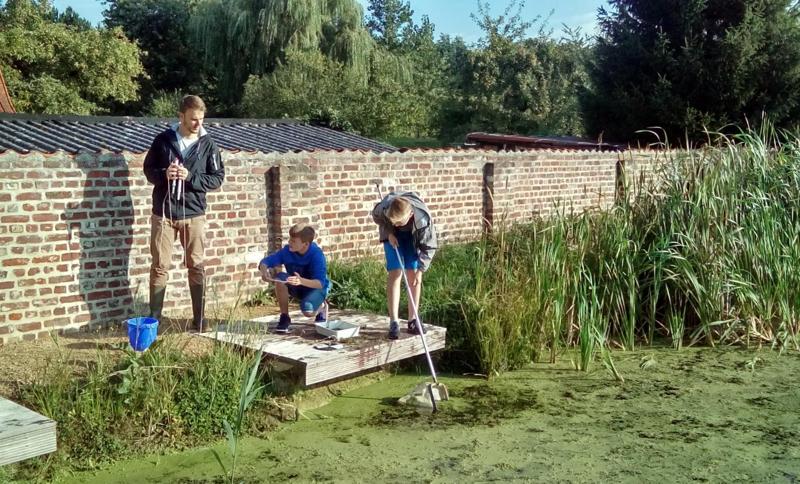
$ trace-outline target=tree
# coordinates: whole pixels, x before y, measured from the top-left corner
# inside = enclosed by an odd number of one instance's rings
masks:
[[[81,29],[77,27],[53,21],[51,4],[46,0],[8,0],[0,9],[0,63],[16,108],[21,112],[64,114],[88,114],[104,112],[108,104],[115,101],[123,102],[136,99],[138,86],[135,80],[142,71],[138,48],[126,39],[120,30]]]
[[[128,38],[136,42],[142,51],[142,62],[146,73],[140,77],[141,93],[140,102],[119,108],[133,114],[139,114],[152,108],[155,98],[174,98],[174,92],[200,94],[208,101],[209,106],[214,106],[215,102],[210,98],[214,90],[213,81],[202,61],[203,55],[191,41],[188,26],[197,1],[193,0],[105,0],[107,7],[104,12],[105,24],[108,28],[120,27]],[[177,109],[177,105],[171,111],[172,115]]]
[[[220,73],[219,84],[220,95],[231,105],[240,101],[244,83],[252,75],[269,74],[286,59],[289,50],[318,51],[326,57],[366,72],[368,62],[374,43],[363,25],[362,10],[356,0],[206,0],[200,4],[191,24],[194,37],[210,68]]]
[[[467,132],[476,130],[506,133],[577,135],[583,133],[583,124],[578,102],[578,90],[586,83],[586,74],[583,67],[586,51],[586,40],[578,33],[568,33],[569,37],[555,41],[541,24],[537,37],[527,38],[527,32],[541,17],[525,22],[520,17],[522,2],[512,1],[500,17],[491,17],[488,4],[479,4],[479,13],[473,17],[485,34],[476,47],[465,51],[457,45],[444,46],[456,60],[451,62],[457,73],[450,100],[445,103],[441,117],[440,138],[451,141],[462,139]]]
[[[651,127],[662,128],[672,142],[704,139],[703,129],[718,130],[729,124],[758,124],[765,112],[779,127],[797,123],[800,105],[800,27],[797,8],[788,0],[611,0],[611,10],[599,9],[600,33],[590,69],[593,86],[585,95],[584,106],[589,131],[596,135],[603,133],[606,139],[633,140],[636,131]]]
[[[385,46],[388,50],[395,50],[399,48],[401,44],[406,30],[411,28],[413,24],[412,20],[413,12],[408,3],[401,0],[370,0],[368,8],[369,14],[366,25],[374,39],[381,45]]]
[[[446,63],[434,40],[434,26],[427,16],[423,16],[417,25],[413,19],[414,12],[407,1],[399,0],[370,0],[368,7],[369,14],[366,24],[379,48],[390,54],[382,59],[383,66],[393,55],[397,63],[403,66],[403,70],[406,75],[401,79],[390,79],[383,77],[377,72],[375,58],[373,60],[370,85],[373,90],[392,96],[392,100],[397,102],[396,115],[402,117],[394,125],[391,137],[406,136],[418,137],[433,135],[438,124],[439,107],[445,99],[446,77]],[[390,101],[384,100],[384,105]]]
[[[383,138],[413,135],[416,131],[415,121],[418,117],[419,102],[413,98],[414,92],[410,87],[412,78],[397,73],[397,59],[383,50],[375,49],[371,57],[367,74],[325,56],[319,51],[290,50],[284,63],[270,74],[263,76],[252,76],[245,85],[241,107],[244,116],[263,118],[293,118],[314,122],[323,122],[335,128],[352,130],[371,137]]]
[[[72,26],[79,30],[85,31],[91,29],[92,25],[90,21],[82,17],[70,7],[67,7],[63,13],[59,13],[57,9],[53,8],[52,13],[52,18],[54,22],[62,23],[66,25]]]

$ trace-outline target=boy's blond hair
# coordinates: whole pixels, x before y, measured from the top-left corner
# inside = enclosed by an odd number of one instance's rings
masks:
[[[315,230],[312,226],[305,223],[298,223],[290,228],[289,233],[290,238],[299,238],[302,242],[306,243],[310,243],[314,240],[316,235]]]
[[[408,218],[412,210],[411,202],[402,197],[399,196],[392,199],[386,213],[387,219],[393,224],[405,222]]]

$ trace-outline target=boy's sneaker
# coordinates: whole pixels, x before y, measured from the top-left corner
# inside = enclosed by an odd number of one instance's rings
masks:
[[[275,331],[281,333],[288,333],[290,329],[291,321],[291,317],[287,314],[283,314],[283,312],[280,316],[278,325],[275,327]]]
[[[400,334],[399,325],[397,321],[392,321],[391,320],[389,329],[388,338],[391,340],[395,340],[399,338]]]
[[[323,300],[322,307],[319,311],[315,317],[315,322],[318,323],[323,323],[327,322],[328,314],[328,302]]]
[[[422,334],[426,334],[426,331],[422,325],[418,323],[416,319],[413,319],[408,321],[407,325],[408,333],[417,335],[420,334],[420,329]]]

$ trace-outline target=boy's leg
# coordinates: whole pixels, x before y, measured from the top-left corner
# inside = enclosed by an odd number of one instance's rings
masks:
[[[278,303],[281,314],[288,314],[288,310],[289,294],[288,288],[286,284],[275,283],[275,293]]]
[[[416,306],[417,311],[419,311],[419,305],[421,293],[422,285],[422,273],[419,273],[419,278],[416,285],[411,285],[411,292],[414,298],[414,303]],[[414,269],[406,269],[406,276],[409,282],[413,281],[416,276],[417,278],[417,271]],[[414,305],[413,307],[410,299],[407,306],[408,310],[408,320],[416,319],[416,316],[414,312]]]
[[[422,273],[417,273],[419,266],[419,260],[416,248],[414,246],[413,237],[409,231],[403,234],[398,239],[398,249],[401,255],[406,277],[409,284],[409,289],[413,299],[413,305],[411,299],[408,300],[407,305],[408,312],[407,325],[409,333],[414,334],[418,334],[420,325],[418,324],[417,317],[420,307],[420,302],[422,287]],[[417,314],[413,311],[416,305]],[[417,280],[416,285],[412,282]],[[416,279],[418,275],[420,279]]]
[[[400,269],[396,269],[388,272],[387,277],[387,298],[388,310],[390,321],[397,321],[398,319],[400,295],[402,274]]]
[[[386,259],[387,279],[387,287],[386,287],[388,311],[390,320],[389,339],[397,339],[399,335],[398,314],[399,310],[400,290],[400,281],[402,277],[402,270],[401,265],[394,247],[388,242],[384,242],[384,251]]]
[[[326,295],[324,289],[310,288],[302,288],[305,290],[299,291],[303,294],[300,299],[300,308],[304,316],[309,317],[315,316],[324,303]]]
[[[275,287],[275,293],[278,303],[280,311],[279,322],[275,330],[278,332],[288,332],[291,324],[291,319],[288,314],[288,311],[290,292],[288,284],[274,283]],[[282,272],[276,275],[276,279],[285,281],[288,277],[288,273]]]

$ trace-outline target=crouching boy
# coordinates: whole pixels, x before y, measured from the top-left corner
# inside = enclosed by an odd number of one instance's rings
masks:
[[[259,264],[259,270],[264,281],[273,281],[281,315],[275,332],[286,333],[290,331],[291,319],[288,313],[289,296],[299,300],[302,313],[307,317],[315,317],[315,322],[324,322],[327,318],[327,304],[326,299],[329,288],[326,259],[320,247],[314,242],[315,230],[309,225],[301,223],[293,226],[289,232],[289,243],[278,251],[264,258]],[[277,272],[282,265],[285,271]]]

